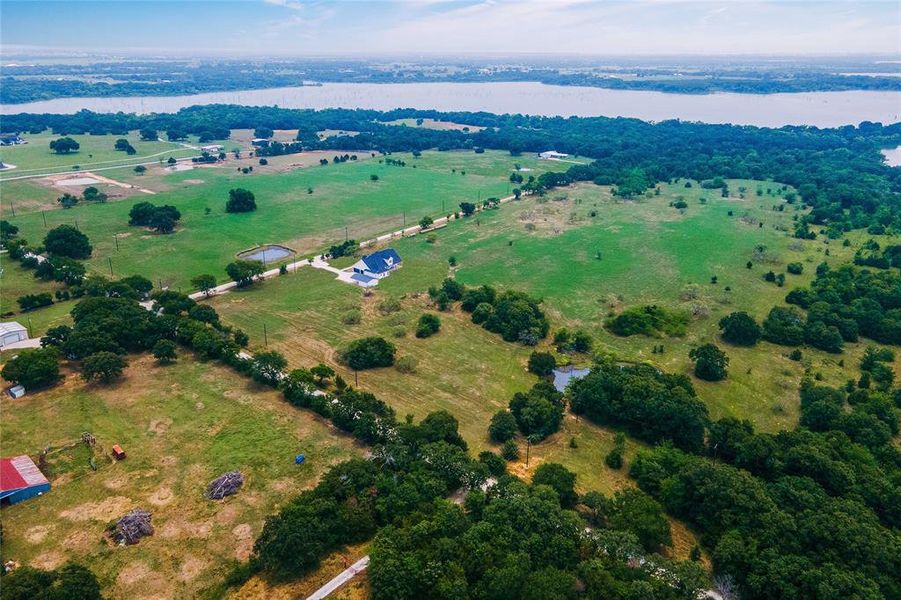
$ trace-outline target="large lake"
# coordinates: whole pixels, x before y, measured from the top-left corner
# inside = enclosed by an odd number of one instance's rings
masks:
[[[758,95],[723,93],[707,95],[691,95],[527,83],[420,83],[398,84],[336,83],[319,86],[278,88],[235,92],[222,92],[170,97],[68,98],[12,105],[0,105],[0,116],[24,112],[68,114],[83,109],[99,112],[174,112],[186,106],[218,103],[319,109],[336,107],[387,110],[398,108],[436,109],[442,111],[485,111],[493,113],[516,113],[552,116],[621,116],[653,121],[670,119],[769,126],[780,126],[789,124],[831,127],[868,121],[891,123],[901,120],[901,92],[856,91]]]

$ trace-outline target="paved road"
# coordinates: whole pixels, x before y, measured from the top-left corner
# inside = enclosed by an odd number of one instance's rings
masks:
[[[370,558],[368,554],[349,567],[316,591],[311,595],[307,597],[307,600],[322,600],[338,589],[357,575],[365,571],[369,564]]]

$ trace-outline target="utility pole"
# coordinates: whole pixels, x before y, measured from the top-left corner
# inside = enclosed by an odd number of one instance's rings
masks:
[[[43,223],[45,228],[47,228],[46,216],[45,211],[42,210],[41,213],[42,213]]]
[[[80,231],[80,228],[79,228],[77,219],[76,218],[74,222],[76,230]]]
[[[355,382],[355,387],[359,387],[358,382],[358,371],[356,370],[354,370]]]
[[[264,338],[264,346],[268,348],[268,336],[266,324],[264,322],[263,326]]]
[[[119,251],[118,236],[119,235],[114,235],[114,238],[117,252]]]
[[[349,241],[348,240],[348,229],[346,225],[345,227],[345,242]]]
[[[531,437],[532,436],[528,436],[526,437],[527,445],[527,453],[526,468],[528,469],[530,457]]]
[[[113,269],[111,259],[111,257],[108,257],[108,262],[109,266],[110,276],[113,276]]]

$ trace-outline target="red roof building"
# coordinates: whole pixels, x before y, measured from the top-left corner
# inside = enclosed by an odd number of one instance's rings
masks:
[[[50,483],[28,455],[7,458],[0,458],[0,502],[4,505],[14,504],[41,494],[50,490]]]

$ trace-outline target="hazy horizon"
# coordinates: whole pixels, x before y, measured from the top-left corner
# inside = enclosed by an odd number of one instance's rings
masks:
[[[173,2],[164,0],[58,2],[36,1],[4,1],[0,7],[3,56],[83,56],[193,58],[346,58],[522,56],[539,57],[757,57],[826,58],[860,56],[893,57],[901,56],[901,4],[890,1],[787,1],[762,0],[735,2],[676,0],[654,0],[643,2],[572,0],[416,0],[392,0],[349,2],[258,0]]]

